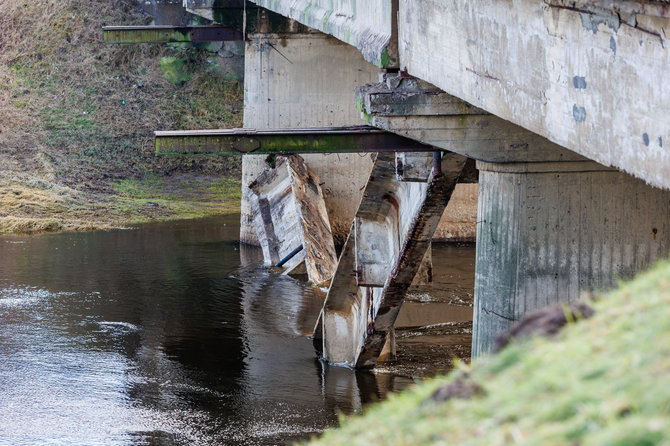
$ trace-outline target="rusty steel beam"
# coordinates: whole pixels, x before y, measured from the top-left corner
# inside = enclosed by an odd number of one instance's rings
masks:
[[[233,155],[250,154],[330,153],[401,152],[432,152],[436,148],[402,136],[367,126],[356,126],[352,127],[337,127],[294,129],[238,129],[183,131],[155,131],[156,154],[164,155],[203,154]]]
[[[240,41],[244,40],[244,35],[241,30],[230,27],[215,25],[208,25],[206,26],[107,26],[103,27],[103,39],[105,43],[110,44],[162,43],[168,43],[187,42],[194,43],[224,41]]]

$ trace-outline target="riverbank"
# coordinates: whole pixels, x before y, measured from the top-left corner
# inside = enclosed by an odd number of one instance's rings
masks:
[[[401,394],[391,395],[387,401],[368,409],[365,416],[342,419],[342,428],[329,431],[314,444],[367,445],[382,439],[388,445],[449,444],[470,445],[545,444],[574,444],[643,445],[666,444],[670,434],[670,391],[666,385],[670,369],[670,262],[666,261],[615,290],[600,297],[594,304],[596,312],[592,318],[568,325],[554,340],[536,338],[514,343],[497,355],[476,361],[471,367],[462,365],[450,375],[429,380]],[[431,398],[437,389],[451,385],[451,398],[441,402]]]
[[[236,158],[155,157],[153,146],[153,130],[241,127],[243,87],[240,82],[226,75],[216,66],[223,61],[207,48],[183,48],[154,45],[106,46],[102,41],[102,25],[145,24],[152,21],[136,1],[35,0],[30,2],[10,0],[0,3],[0,166],[0,232],[30,233],[44,231],[107,229],[146,221],[200,217],[238,211],[240,160]],[[174,67],[166,63],[176,58],[180,61],[181,76],[174,78]]]

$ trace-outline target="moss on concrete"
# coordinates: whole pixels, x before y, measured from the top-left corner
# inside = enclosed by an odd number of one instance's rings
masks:
[[[535,338],[511,345],[495,356],[482,358],[469,367],[462,365],[448,376],[432,379],[367,410],[365,416],[343,419],[341,428],[328,431],[316,444],[368,445],[381,442],[386,445],[456,444],[460,445],[559,444],[584,445],[645,445],[668,444],[670,437],[670,388],[667,384],[670,374],[670,262],[664,261],[652,269],[604,296],[595,304],[596,314],[590,319],[571,324],[554,340]],[[459,380],[468,382],[480,389],[473,397],[437,402],[430,398],[437,388]]]
[[[170,56],[161,58],[159,65],[163,72],[165,79],[169,82],[176,85],[182,85],[190,80],[190,75],[187,70],[187,59],[179,57]]]

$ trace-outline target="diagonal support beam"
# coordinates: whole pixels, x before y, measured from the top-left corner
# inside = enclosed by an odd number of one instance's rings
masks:
[[[106,44],[166,43],[189,42],[193,43],[227,41],[244,41],[244,35],[242,31],[238,29],[230,27],[215,25],[209,25],[205,26],[107,26],[103,27],[103,39]]]
[[[466,157],[455,153],[444,153],[439,171],[434,171],[428,183],[424,201],[419,209],[415,214],[403,248],[388,279],[382,292],[382,298],[376,313],[371,333],[366,336],[355,367],[364,368],[370,368],[375,366],[382,351],[388,335],[392,330],[406,293],[414,278],[420,266],[426,252],[430,248],[432,238],[466,163]]]
[[[262,154],[321,153],[392,152],[398,151],[409,152],[433,152],[434,148],[405,137],[367,126],[356,126],[352,127],[338,127],[295,129],[237,129],[186,131],[155,131],[156,153],[162,155],[202,154],[219,155]]]
[[[438,156],[426,183],[404,181],[396,175],[396,158],[390,154],[380,153],[377,158],[330,287],[315,333],[315,339],[321,339],[321,345],[315,345],[329,362],[362,368],[374,367],[392,330],[406,292],[418,270],[436,228],[464,167],[467,158],[453,153],[445,153],[441,161]]]

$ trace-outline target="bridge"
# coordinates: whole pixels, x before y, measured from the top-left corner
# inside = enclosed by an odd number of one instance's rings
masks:
[[[220,39],[245,39],[244,130],[213,133],[157,134],[157,150],[167,153],[243,153],[243,188],[264,170],[267,153],[302,152],[304,160],[321,180],[332,235],[345,244],[314,334],[318,348],[329,361],[370,368],[393,342],[392,329],[404,293],[424,257],[446,204],[458,192],[466,160],[475,160],[479,173],[476,227],[477,243],[474,321],[472,356],[479,356],[491,350],[495,336],[531,310],[558,302],[575,301],[583,292],[607,288],[669,254],[670,215],[670,84],[665,77],[670,67],[670,2],[666,0],[377,0],[183,0],[186,9],[227,28]],[[136,40],[183,41],[205,31],[170,30],[138,35]],[[242,242],[258,243],[248,200],[242,202]],[[109,29],[110,40],[133,41],[127,32]],[[364,124],[365,129],[343,142],[342,131]],[[296,129],[327,128],[321,136]],[[414,166],[413,178],[403,177],[405,166]]]

